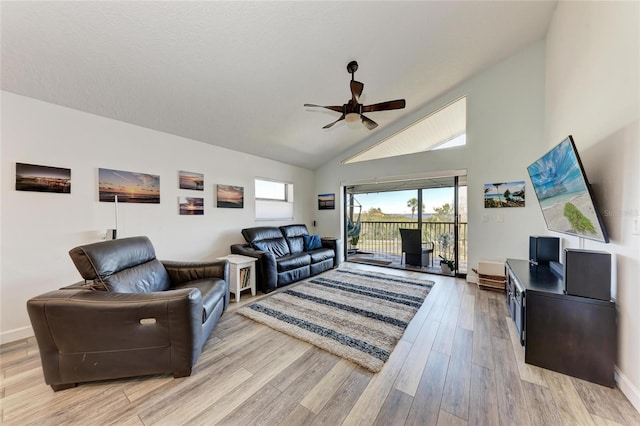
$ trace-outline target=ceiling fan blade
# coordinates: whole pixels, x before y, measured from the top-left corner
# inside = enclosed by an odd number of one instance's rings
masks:
[[[375,129],[378,125],[376,122],[368,118],[363,115],[361,115],[361,119],[364,126],[368,128],[367,129],[371,130]]]
[[[343,106],[326,106],[311,104],[304,104],[305,107],[315,107],[324,108],[338,112],[342,113],[343,111]]]
[[[327,129],[331,127],[338,122],[345,119],[345,114],[342,114],[340,118],[339,118],[335,121],[331,123],[324,126],[323,125],[323,129]]]
[[[363,106],[362,108],[362,112],[373,112],[378,111],[389,110],[400,109],[405,108],[406,103],[404,99],[400,99],[398,100],[389,101],[371,105]]]
[[[354,103],[358,103],[360,97],[362,93],[364,86],[364,84],[360,82],[351,79],[350,86]]]

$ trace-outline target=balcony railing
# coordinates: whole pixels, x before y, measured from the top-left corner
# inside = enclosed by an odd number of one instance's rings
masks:
[[[349,248],[356,248],[360,251],[367,252],[401,255],[401,247],[400,228],[418,228],[418,223],[414,221],[400,222],[382,222],[362,221],[358,243],[355,247],[349,244]],[[422,242],[433,242],[435,260],[441,255],[449,259],[454,259],[454,241],[455,237],[454,228],[454,222],[422,222]],[[467,223],[460,223],[458,246],[460,263],[466,263],[467,257]]]

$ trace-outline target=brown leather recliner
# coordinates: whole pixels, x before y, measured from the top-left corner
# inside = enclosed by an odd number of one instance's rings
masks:
[[[72,387],[81,382],[154,374],[171,373],[176,377],[189,376],[204,344],[229,303],[229,266],[227,261],[190,263],[182,262],[162,262],[157,259],[152,245],[148,237],[133,237],[79,246],[68,252],[85,281],[85,285],[73,285],[32,298],[27,303],[28,312],[39,348],[45,380],[55,391]]]

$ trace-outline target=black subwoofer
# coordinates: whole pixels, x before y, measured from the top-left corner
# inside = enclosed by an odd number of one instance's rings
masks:
[[[602,251],[597,251],[573,249],[565,249],[564,270],[565,288],[566,294],[576,296],[586,297],[600,300],[609,301],[611,297],[611,257],[610,253]]]

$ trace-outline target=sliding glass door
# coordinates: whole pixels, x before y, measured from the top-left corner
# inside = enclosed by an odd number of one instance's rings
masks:
[[[444,259],[454,261],[456,274],[466,274],[466,180],[464,176],[455,176],[416,180],[354,185],[345,187],[345,243],[347,260],[411,269],[411,265],[405,265],[402,253],[402,244],[399,229],[404,228],[422,229],[422,240],[424,247],[433,248],[428,264],[419,268],[425,272],[441,273],[440,260]]]

